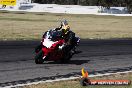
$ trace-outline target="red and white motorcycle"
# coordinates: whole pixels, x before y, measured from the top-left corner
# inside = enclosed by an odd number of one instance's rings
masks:
[[[62,32],[56,31],[51,30],[46,32],[45,33],[43,36],[43,38],[40,45],[36,47],[35,52],[36,52],[35,59],[35,63],[37,64],[41,64],[45,61],[59,61],[64,63],[68,62],[71,58],[73,54],[72,50],[70,45],[67,45],[65,40],[62,38],[60,37],[62,36],[61,33]],[[80,38],[79,40],[78,38],[78,44],[79,42]]]

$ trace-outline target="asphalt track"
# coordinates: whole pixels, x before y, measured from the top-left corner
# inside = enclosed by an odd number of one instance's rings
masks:
[[[81,74],[80,70],[83,67],[91,74],[105,73],[118,72],[127,71],[132,70],[132,39],[116,39],[112,40],[81,40],[80,45],[77,49],[77,53],[75,54],[69,63],[65,64],[61,64],[53,62],[46,62],[43,64],[35,64],[33,57],[34,57],[34,48],[38,43],[39,45],[39,41],[0,41],[0,87],[11,85],[26,83],[34,82],[44,80],[51,79],[60,78],[64,77],[77,76]]]

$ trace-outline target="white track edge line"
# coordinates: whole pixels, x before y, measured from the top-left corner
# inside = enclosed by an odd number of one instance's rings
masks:
[[[35,84],[33,85],[41,83],[54,82],[63,81],[77,79],[83,77],[81,76],[77,76],[79,77],[74,77],[64,78],[51,80],[41,81],[35,82],[24,84],[19,84],[8,86],[3,87],[1,88],[6,88],[17,87],[24,86],[31,85]],[[132,72],[132,69],[131,71],[119,72],[113,73],[99,74],[93,75],[89,75],[89,77],[94,77],[105,76],[117,74],[126,73]]]

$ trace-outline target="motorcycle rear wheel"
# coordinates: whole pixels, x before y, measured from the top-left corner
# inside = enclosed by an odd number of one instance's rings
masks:
[[[42,64],[44,62],[43,57],[43,51],[41,50],[36,54],[35,59],[35,63],[38,64]]]
[[[71,52],[68,52],[68,54],[67,52],[61,60],[61,63],[67,63],[71,60],[72,56]]]

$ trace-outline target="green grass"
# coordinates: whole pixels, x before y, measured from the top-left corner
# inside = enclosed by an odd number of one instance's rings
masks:
[[[102,39],[119,38],[132,38],[132,17],[123,17],[109,16],[105,16],[87,15],[79,15],[61,14],[42,13],[25,13],[23,12],[16,14],[16,12],[8,12],[6,13],[0,12],[0,40],[25,40],[40,39],[43,33],[44,32],[49,29],[51,29],[59,26],[61,20],[66,19],[68,20],[72,30],[79,36],[82,38],[91,39]]]
[[[74,79],[76,80],[64,81],[59,82],[47,83],[43,83],[35,85],[25,86],[21,88],[132,88],[132,84],[128,85],[121,85],[123,86],[119,85],[94,85],[83,87],[85,86],[81,86],[79,81],[81,80],[79,79]],[[100,79],[124,79],[131,80],[132,82],[132,73],[129,73],[125,74],[119,74],[107,76],[99,77],[89,78],[93,80]]]

